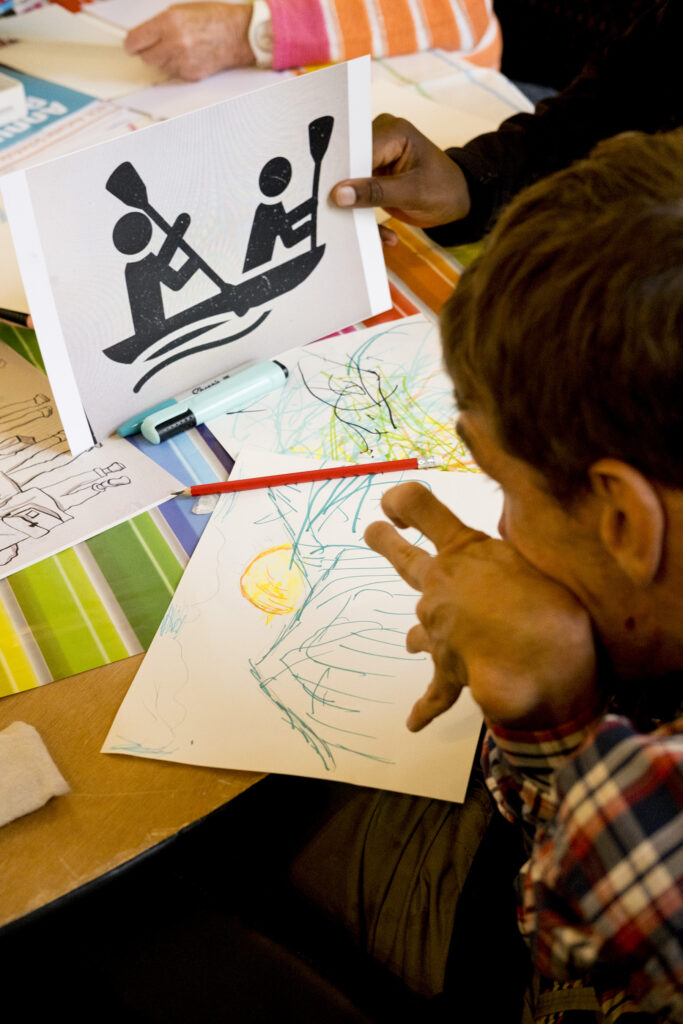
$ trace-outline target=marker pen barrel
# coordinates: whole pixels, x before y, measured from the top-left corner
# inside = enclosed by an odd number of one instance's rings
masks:
[[[177,412],[187,408],[186,403],[195,395],[203,392],[209,388],[214,387],[232,375],[225,373],[220,376],[196,386],[189,392],[179,397],[166,399],[138,413],[124,422],[117,430],[118,436],[128,437],[141,431],[141,426],[145,419],[162,410],[175,408]]]
[[[161,409],[152,413],[142,421],[141,432],[148,441],[155,444],[225,413],[243,409],[275,389],[283,386],[288,376],[288,369],[282,364],[274,360],[258,364],[209,388],[204,392],[191,396],[171,408]]]

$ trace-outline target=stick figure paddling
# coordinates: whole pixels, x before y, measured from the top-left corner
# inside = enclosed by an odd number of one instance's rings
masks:
[[[114,361],[131,364],[158,341],[185,327],[193,326],[192,330],[168,341],[152,358],[163,356],[203,333],[220,326],[215,319],[216,315],[233,313],[242,318],[251,308],[262,305],[295,288],[307,278],[321,260],[326,245],[317,245],[317,213],[321,164],[328,148],[334,124],[333,116],[322,116],[308,124],[309,149],[314,165],[311,196],[287,213],[282,202],[260,203],[255,212],[243,269],[243,274],[271,261],[277,237],[289,248],[310,237],[310,249],[286,261],[234,284],[226,281],[195,250],[186,237],[191,221],[190,214],[183,212],[170,224],[150,202],[146,186],[136,168],[128,160],[117,166],[106,182],[107,190],[133,211],[123,215],[115,225],[112,237],[116,250],[127,256],[141,254],[151,242],[154,224],[166,235],[160,249],[128,263],[124,272],[134,331],[133,335],[106,348],[103,353]],[[202,273],[218,288],[215,294],[170,316],[165,316],[162,285],[178,292],[198,273]],[[259,179],[262,194],[270,199],[280,195],[291,182],[291,163],[284,157],[275,157],[264,164]],[[159,367],[209,347],[228,343],[258,326],[267,315],[267,310],[253,325],[221,340],[195,346],[164,360]],[[177,270],[170,265],[177,252],[182,252],[187,259]],[[146,372],[143,380],[147,380],[156,370]],[[211,323],[199,324],[210,317]]]

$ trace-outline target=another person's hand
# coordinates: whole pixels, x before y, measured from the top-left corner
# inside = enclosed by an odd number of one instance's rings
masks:
[[[470,211],[470,198],[466,179],[457,164],[406,120],[382,113],[373,121],[373,177],[364,179],[347,179],[336,184],[331,193],[332,202],[341,207],[383,207],[393,216],[408,223],[422,227],[431,227],[464,218]]]
[[[366,529],[365,540],[371,548],[388,559],[410,585],[423,593],[416,607],[419,623],[408,632],[407,648],[410,652],[429,651],[434,663],[434,678],[424,695],[416,703],[406,724],[417,732],[454,703],[466,685],[490,722],[511,728],[542,729],[558,726],[599,705],[592,626],[586,612],[567,589],[537,571],[509,545],[466,526],[426,488],[417,483],[406,483],[386,491],[382,504],[384,512],[398,528],[415,527],[435,544],[436,556],[408,543],[389,522],[374,522]]]
[[[248,31],[253,5],[216,2],[176,4],[131,30],[126,37],[124,44],[127,53],[138,55],[147,63],[171,74],[194,82],[226,68],[252,65],[254,56],[248,41]]]

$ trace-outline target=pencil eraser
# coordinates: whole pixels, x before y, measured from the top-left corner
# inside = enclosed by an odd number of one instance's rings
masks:
[[[26,116],[27,112],[26,96],[22,82],[8,75],[0,73],[0,126],[20,119]]]

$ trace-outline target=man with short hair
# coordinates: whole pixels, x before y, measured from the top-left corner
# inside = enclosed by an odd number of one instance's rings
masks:
[[[522,826],[529,854],[518,878],[518,922],[531,950],[540,986],[535,1021],[569,1009],[590,1013],[590,1020],[683,1020],[683,345],[683,130],[660,136],[627,135],[602,143],[591,156],[524,191],[505,211],[477,260],[466,270],[442,317],[443,349],[460,409],[458,430],[483,470],[499,482],[505,499],[498,541],[468,528],[419,483],[388,490],[382,506],[396,527],[416,527],[434,542],[436,554],[410,546],[388,522],[371,524],[365,537],[422,595],[417,607],[419,623],[407,635],[408,650],[432,653],[434,680],[409,717],[409,728],[420,729],[452,705],[465,685],[482,708],[488,725],[483,761],[489,787],[503,815]]]

